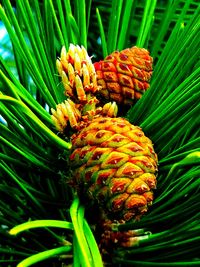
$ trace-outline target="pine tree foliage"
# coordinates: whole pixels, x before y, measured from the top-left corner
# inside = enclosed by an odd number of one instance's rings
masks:
[[[4,0],[0,7],[0,18],[8,33],[12,46],[9,57],[0,56],[0,173],[0,266],[41,266],[104,266],[91,226],[88,222],[84,207],[66,180],[70,175],[68,158],[71,146],[70,135],[64,138],[57,133],[50,116],[50,108],[54,108],[64,99],[63,86],[57,72],[55,62],[63,45],[68,48],[70,43],[83,45],[93,57],[93,61],[102,59],[111,52],[136,45],[148,49],[154,59],[154,69],[150,88],[144,95],[128,112],[126,116],[131,123],[141,126],[146,135],[152,140],[159,159],[159,171],[154,203],[146,215],[139,221],[116,226],[117,230],[139,229],[140,234],[136,240],[136,246],[127,249],[119,248],[115,250],[112,257],[105,263],[111,266],[200,266],[199,250],[200,246],[200,210],[199,206],[200,188],[200,104],[200,60],[200,6],[197,0],[158,1],[118,0],[107,1],[87,0],[76,0],[14,1]],[[0,45],[7,49],[7,45],[2,40]]]

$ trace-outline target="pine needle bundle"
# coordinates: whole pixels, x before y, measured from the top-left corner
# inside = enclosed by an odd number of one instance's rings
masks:
[[[200,53],[200,23],[199,19],[200,5],[194,0],[180,1],[130,1],[126,0],[114,1],[92,1],[88,0],[74,1],[38,1],[14,1],[4,0],[0,8],[0,17],[10,39],[2,39],[0,45],[9,54],[2,52],[0,58],[1,67],[0,72],[0,167],[0,266],[95,266],[199,266],[200,232],[199,222],[200,218],[199,198],[200,194],[200,107],[199,103],[200,71],[199,59]],[[158,165],[157,188],[154,193],[154,201],[148,212],[137,221],[130,221],[124,224],[116,224],[113,231],[125,232],[131,230],[137,233],[132,247],[116,247],[112,253],[112,257],[103,259],[99,249],[95,232],[87,216],[91,208],[85,206],[67,181],[67,177],[72,176],[69,159],[71,152],[70,129],[65,136],[57,132],[51,117],[51,108],[56,109],[57,105],[65,100],[64,87],[56,68],[56,60],[63,46],[69,48],[70,44],[83,45],[91,56],[93,62],[101,60],[115,51],[120,51],[134,45],[148,50],[153,58],[153,74],[150,81],[150,87],[134,105],[128,108],[125,118],[131,123],[139,126],[152,141],[159,160]]]

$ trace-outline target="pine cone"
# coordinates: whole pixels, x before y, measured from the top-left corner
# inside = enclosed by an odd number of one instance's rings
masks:
[[[156,187],[157,157],[155,153],[150,139],[146,137],[140,128],[129,123],[126,119],[120,118],[99,117],[87,122],[89,123],[80,131],[72,136],[73,151],[70,157],[71,163],[74,170],[74,178],[78,187],[78,191],[91,200],[98,203],[104,209],[107,218],[127,221],[133,218],[139,217],[146,212],[153,199],[153,194],[152,190]]]
[[[135,47],[125,49],[120,52],[116,51],[106,57],[104,60],[94,63],[94,65],[97,75],[97,84],[103,88],[99,92],[103,98],[109,100],[113,100],[120,104],[131,105],[135,100],[140,99],[142,95],[149,87],[149,83],[152,73],[152,66],[153,58],[149,54],[149,53],[146,49]]]

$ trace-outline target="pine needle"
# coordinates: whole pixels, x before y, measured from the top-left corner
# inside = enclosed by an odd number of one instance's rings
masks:
[[[102,58],[117,49],[121,50],[134,45],[148,48],[154,59],[154,70],[150,87],[138,102],[129,110],[127,117],[133,124],[141,126],[147,136],[151,138],[159,159],[159,170],[157,180],[157,188],[154,193],[155,199],[147,214],[142,217],[140,221],[117,225],[119,231],[142,229],[138,245],[132,248],[116,248],[106,264],[118,266],[199,266],[200,232],[199,219],[200,149],[199,93],[200,79],[199,48],[200,28],[199,17],[200,7],[196,1],[137,1],[119,0],[107,1],[75,0],[16,1],[16,6],[12,7],[12,1],[4,0],[0,8],[0,17],[7,30],[12,46],[11,54],[15,61],[10,60],[11,55],[1,58],[0,85],[1,89],[0,100],[0,167],[1,171],[0,190],[0,252],[2,256],[0,263],[10,267],[18,265],[19,267],[37,264],[45,265],[47,259],[52,265],[60,266],[73,263],[74,266],[103,267],[103,262],[95,238],[85,215],[84,208],[68,183],[71,179],[71,169],[68,162],[71,145],[69,132],[65,138],[56,133],[49,112],[50,108],[54,107],[64,99],[63,86],[57,73],[55,61],[63,44],[68,49],[70,43],[83,45],[92,53]]]

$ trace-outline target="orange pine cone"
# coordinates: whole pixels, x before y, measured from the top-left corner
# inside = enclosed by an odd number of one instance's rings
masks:
[[[125,49],[120,52],[116,51],[106,57],[104,60],[94,63],[94,65],[97,75],[97,84],[103,88],[100,90],[100,94],[107,100],[113,100],[121,104],[132,104],[134,100],[141,98],[142,94],[149,88],[149,83],[152,73],[152,68],[153,58],[149,54],[149,53],[146,49],[135,47]]]
[[[146,137],[140,128],[131,124],[123,118],[97,117],[87,123],[84,128],[72,136],[72,152],[70,159],[74,172],[73,176],[79,192],[89,199],[97,203],[105,212],[107,219],[123,220],[127,221],[133,218],[138,218],[147,211],[149,205],[151,205],[153,198],[153,194],[152,190],[156,185],[157,157],[155,153],[150,139]]]
[[[156,186],[156,180],[158,160],[151,141],[143,132],[140,127],[133,125],[123,118],[116,117],[118,108],[116,102],[111,102],[104,104],[94,96],[100,94],[107,99],[111,99],[123,104],[130,104],[136,99],[140,98],[143,92],[148,88],[152,70],[152,60],[147,50],[135,47],[118,52],[114,52],[103,61],[98,62],[93,65],[85,49],[71,44],[68,53],[62,48],[61,58],[57,60],[57,66],[66,90],[65,94],[69,97],[65,102],[57,105],[56,110],[52,109],[52,118],[58,131],[64,134],[70,125],[74,133],[71,137],[72,149],[69,158],[72,174],[70,184],[75,187],[80,197],[87,203],[91,203],[99,208],[100,226],[102,234],[100,244],[103,250],[113,246],[117,238],[118,245],[129,246],[134,244],[132,236],[133,232],[121,233],[112,231],[112,224],[116,222],[123,223],[132,219],[137,220],[147,211],[153,200],[153,190]]]

